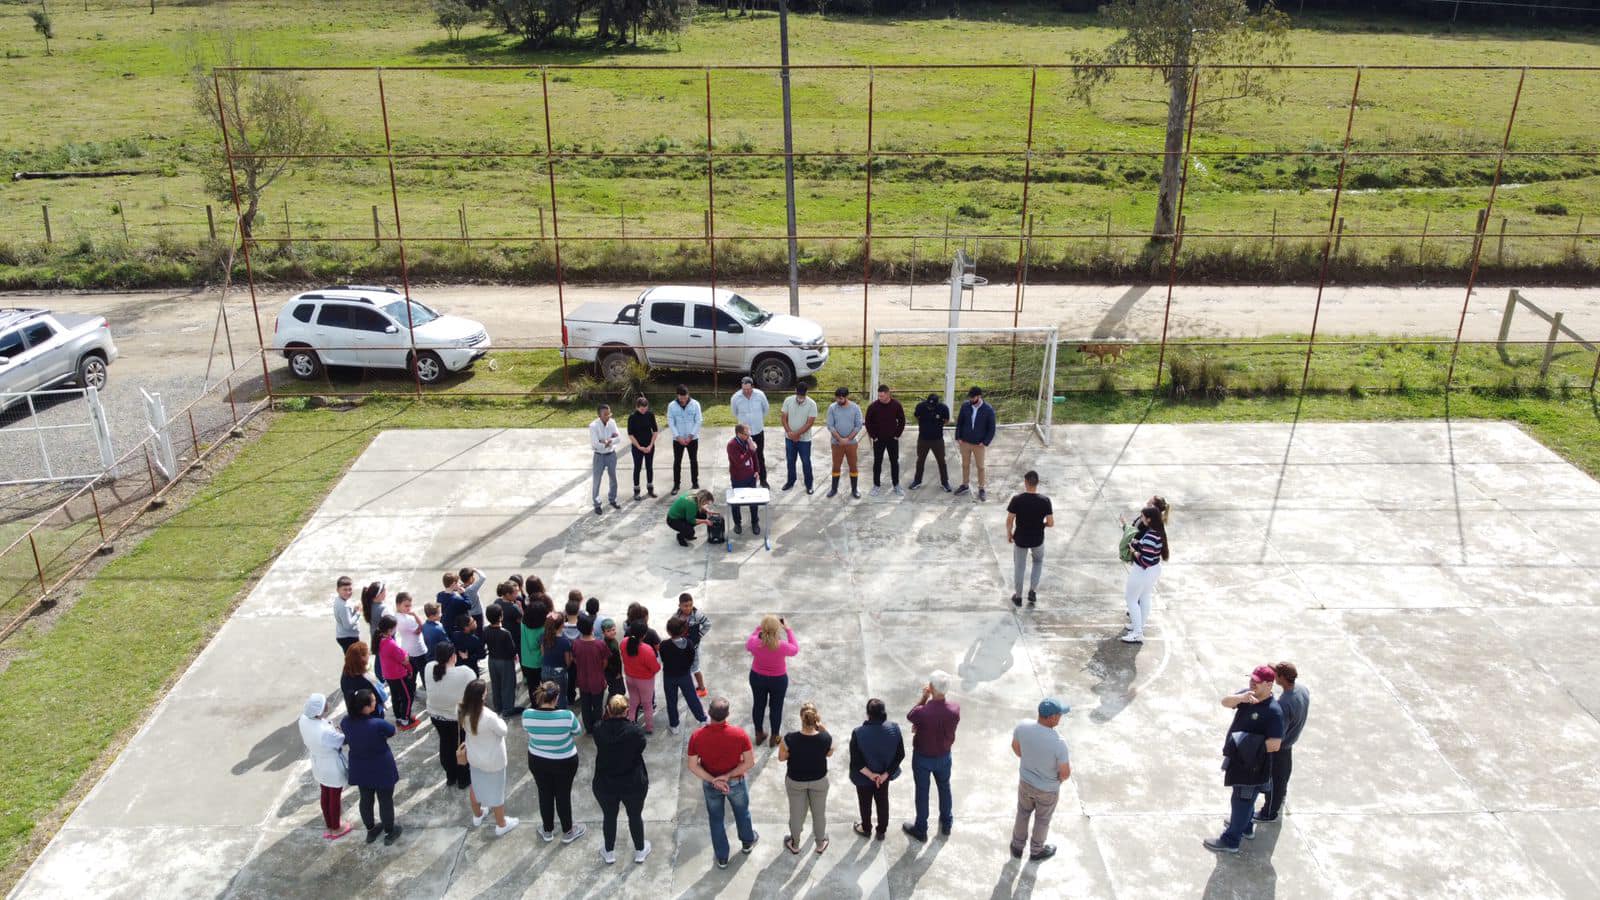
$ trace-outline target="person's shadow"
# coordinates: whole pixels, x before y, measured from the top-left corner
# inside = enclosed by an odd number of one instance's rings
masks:
[[[1240,854],[1217,854],[1216,864],[1203,892],[1203,900],[1272,900],[1276,893],[1276,874],[1272,859],[1276,844],[1281,836],[1284,824],[1281,816],[1277,823],[1256,823],[1256,838],[1244,841],[1244,848]]]
[[[1097,645],[1095,651],[1085,666],[1085,670],[1097,679],[1090,690],[1100,698],[1099,705],[1088,713],[1092,722],[1102,724],[1107,723],[1129,705],[1136,695],[1133,685],[1137,674],[1136,660],[1143,644],[1125,644],[1117,635],[1103,639]]]
[[[1013,648],[1019,636],[1014,620],[1007,618],[998,618],[981,630],[958,666],[958,674],[962,679],[962,688],[970,690],[980,683],[997,680],[1011,669],[1014,659]]]

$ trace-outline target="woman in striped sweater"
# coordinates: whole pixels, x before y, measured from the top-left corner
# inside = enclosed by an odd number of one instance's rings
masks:
[[[1163,562],[1169,558],[1170,552],[1165,527],[1167,503],[1159,497],[1153,497],[1144,508],[1136,524],[1137,531],[1131,545],[1133,557],[1125,589],[1125,595],[1130,621],[1129,629],[1119,640],[1128,643],[1142,643],[1144,639],[1144,627],[1150,616],[1154,589],[1160,577]]]

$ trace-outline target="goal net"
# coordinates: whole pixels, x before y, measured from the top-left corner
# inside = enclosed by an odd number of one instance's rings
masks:
[[[985,398],[996,410],[999,428],[1031,428],[1045,445],[1049,446],[1058,333],[1055,327],[988,328],[980,327],[880,329],[873,334],[870,392],[880,383],[889,386],[907,409],[908,419],[916,403],[935,393],[955,412],[973,385],[983,389]]]

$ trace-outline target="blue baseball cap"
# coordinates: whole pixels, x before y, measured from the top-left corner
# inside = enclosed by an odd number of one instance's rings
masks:
[[[1067,713],[1070,710],[1070,706],[1054,698],[1046,698],[1039,703],[1038,708],[1038,714],[1040,718],[1048,718]]]

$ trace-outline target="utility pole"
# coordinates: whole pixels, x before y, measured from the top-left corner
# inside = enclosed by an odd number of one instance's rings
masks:
[[[787,18],[787,0],[778,0],[781,58],[781,71],[780,75],[782,92],[787,231],[790,315],[800,315],[798,286],[797,223],[794,176],[793,140]]]

